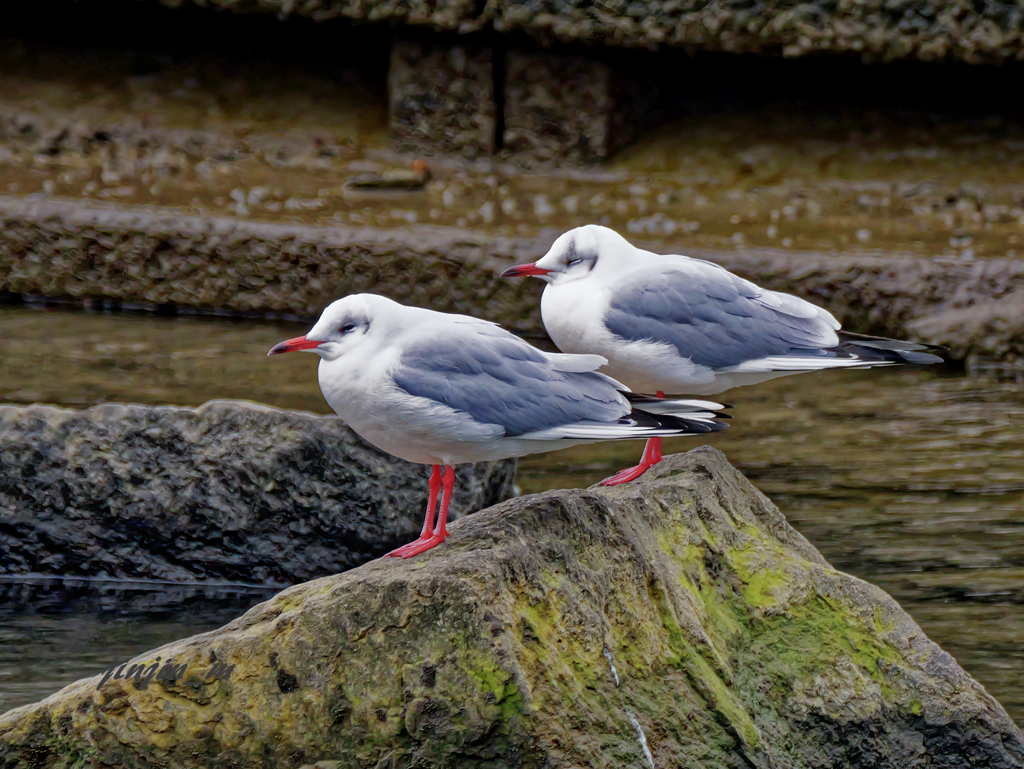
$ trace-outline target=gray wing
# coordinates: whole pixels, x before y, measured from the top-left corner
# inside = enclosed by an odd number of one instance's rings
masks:
[[[833,330],[840,326],[828,313],[796,297],[764,290],[710,263],[689,260],[685,269],[656,266],[634,273],[614,292],[604,322],[610,332],[628,341],[653,341],[673,345],[681,356],[713,369],[725,368],[765,357],[795,354],[802,356],[828,356],[823,349],[839,342]]]
[[[477,422],[500,425],[509,437],[583,421],[614,422],[632,409],[607,378],[592,372],[561,371],[540,351],[500,328],[467,324],[445,328],[446,334],[403,353],[400,363],[393,376],[396,385],[410,395],[427,398],[468,414]]]

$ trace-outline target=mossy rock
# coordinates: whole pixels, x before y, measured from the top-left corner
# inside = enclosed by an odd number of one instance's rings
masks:
[[[1024,767],[1022,736],[1005,712],[881,590],[834,569],[718,451],[704,448],[669,458],[639,482],[621,488],[559,491],[513,500],[458,521],[447,544],[411,561],[383,560],[286,590],[225,627],[142,654],[135,662],[170,661],[188,668],[179,682],[87,679],[0,718],[0,761],[4,767],[140,767],[300,766],[326,760],[345,767],[649,767],[885,767]],[[217,663],[223,664],[219,680],[199,681]]]

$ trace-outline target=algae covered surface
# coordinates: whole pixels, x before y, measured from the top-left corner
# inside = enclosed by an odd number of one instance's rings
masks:
[[[622,489],[551,492],[508,502],[457,522],[446,545],[413,561],[381,561],[286,590],[223,628],[140,655],[132,663],[175,665],[178,680],[87,679],[0,718],[0,757],[9,767],[103,765],[288,766],[333,759],[347,766],[649,766],[639,734],[643,733],[655,766],[1004,766],[1024,766],[1021,735],[1001,708],[882,591],[832,568],[717,451],[705,448],[671,458],[637,484]]]

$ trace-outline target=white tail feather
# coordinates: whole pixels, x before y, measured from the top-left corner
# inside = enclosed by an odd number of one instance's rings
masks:
[[[726,408],[723,404],[708,401],[685,399],[664,399],[656,401],[646,401],[635,403],[634,406],[640,410],[652,414],[666,414],[684,416],[688,418],[698,418],[697,413],[719,410]]]
[[[601,424],[579,424],[549,428],[524,434],[516,438],[528,440],[557,440],[562,439],[605,440],[682,436],[702,433],[686,431],[667,427],[648,427],[636,425]],[[714,415],[708,415],[709,419],[697,419],[710,423]],[[687,419],[693,418],[690,414]]]
[[[717,373],[756,373],[776,371],[809,371],[842,368],[868,368],[878,366],[895,365],[900,361],[869,361],[858,358],[836,358],[808,356],[804,357],[790,356],[769,356],[719,370]]]

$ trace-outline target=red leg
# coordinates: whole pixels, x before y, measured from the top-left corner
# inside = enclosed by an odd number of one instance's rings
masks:
[[[404,547],[401,554],[402,558],[408,558],[431,549],[444,541],[449,535],[446,526],[450,503],[455,481],[455,472],[453,466],[444,466],[442,473],[442,498],[437,520],[432,536],[427,539],[419,540]]]
[[[454,467],[450,466],[444,467],[443,484],[443,489],[441,505],[441,510],[439,511],[435,534],[442,537],[442,541],[451,535],[447,530],[446,525],[451,497],[453,493],[455,482],[455,474]]]
[[[613,486],[631,482],[642,475],[654,465],[662,461],[662,437],[647,439],[640,463],[636,466],[625,469],[606,479],[599,484],[603,486]],[[664,398],[664,393],[658,390],[657,397]]]
[[[433,535],[434,525],[434,514],[441,485],[441,477],[442,469],[440,465],[433,465],[429,485],[429,493],[428,504],[423,527],[419,538],[413,542],[398,548],[388,553],[383,557],[397,557],[402,556],[406,549],[419,542],[427,540]]]
[[[662,449],[662,438],[659,437],[650,439],[649,443],[651,447],[650,459],[652,464],[656,464],[663,460]]]

